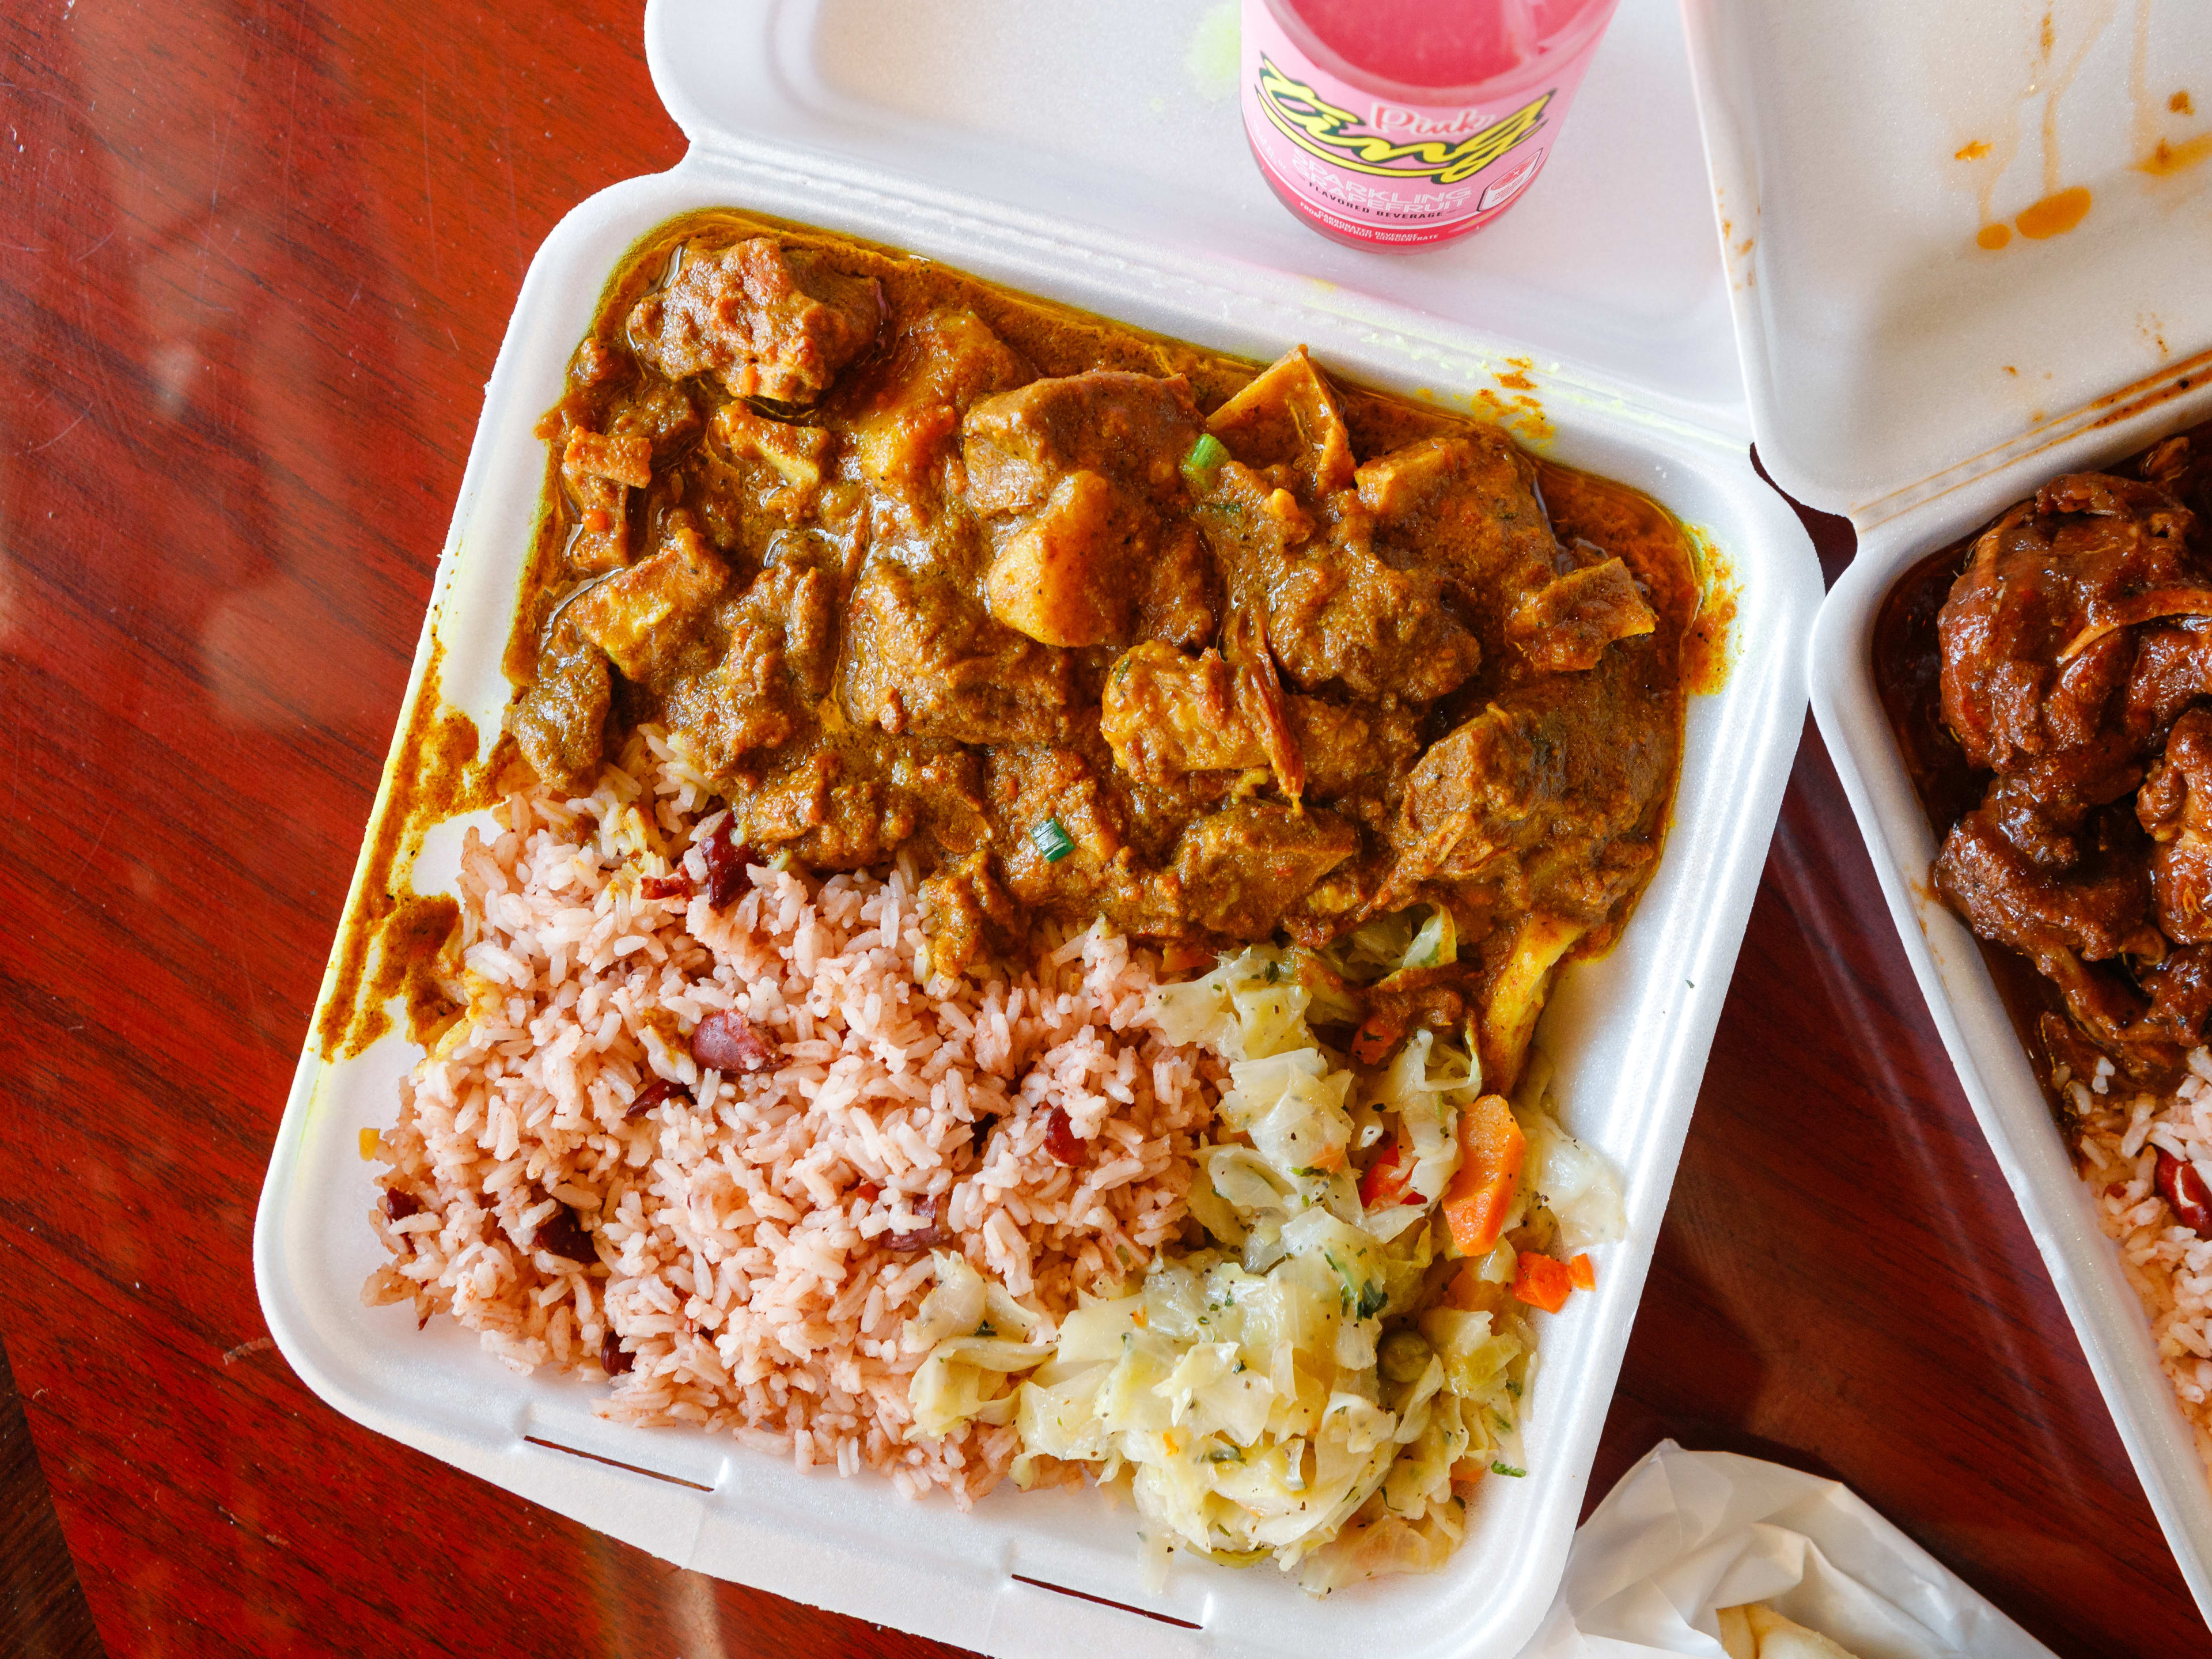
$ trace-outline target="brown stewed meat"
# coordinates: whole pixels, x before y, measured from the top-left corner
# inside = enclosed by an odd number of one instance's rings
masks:
[[[1935,867],[1937,889],[1982,937],[2020,950],[2060,987],[2081,1027],[2136,1070],[2170,1064],[2174,1042],[2197,1040],[2212,1000],[2212,547],[2188,497],[2202,494],[2201,471],[2188,436],[2152,451],[2137,477],[2087,473],[2060,477],[2005,514],[1977,541],[1938,617],[1941,715],[1972,768],[1990,775],[1981,802],[1952,825]]]

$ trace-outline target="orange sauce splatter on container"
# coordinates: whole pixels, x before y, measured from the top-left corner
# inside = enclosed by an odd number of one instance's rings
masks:
[[[2170,144],[2163,139],[2159,141],[2148,156],[2136,165],[2137,170],[2156,176],[2166,176],[2181,172],[2201,162],[2212,154],[2212,132],[2206,132],[2177,144]]]
[[[2175,92],[2168,101],[2168,109],[2174,112],[2185,115],[2193,114],[2193,106],[2190,94],[2185,89]]]
[[[1977,139],[1971,142],[1954,153],[1954,160],[1970,162],[1990,153],[1990,145],[1985,141]]]
[[[2071,231],[2086,217],[2092,205],[2091,191],[2085,186],[2076,185],[2050,195],[2022,211],[2014,220],[2021,234],[2032,240],[2043,240]]]
[[[1976,240],[1978,246],[1986,250],[1996,250],[2005,247],[2011,239],[2011,232],[2008,227],[2000,223],[1992,223],[1983,227],[1978,234]]]

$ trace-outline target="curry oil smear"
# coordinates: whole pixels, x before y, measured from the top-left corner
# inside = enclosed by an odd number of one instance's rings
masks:
[[[1685,690],[1692,696],[1716,696],[1724,688],[1736,644],[1741,585],[1724,554],[1701,532],[1686,526],[1685,532],[1694,545],[1701,590],[1698,609],[1684,635],[1682,668]]]
[[[471,719],[444,703],[439,684],[444,648],[435,640],[409,726],[396,747],[389,791],[372,826],[366,871],[341,929],[338,965],[317,1022],[315,1039],[325,1062],[357,1055],[392,1029],[386,1006],[395,997],[404,1000],[410,1039],[426,1042],[459,1012],[439,984],[456,973],[450,951],[459,918],[458,904],[451,896],[417,895],[412,886],[412,867],[428,830],[447,818],[488,805],[498,796],[498,778],[512,763],[512,746],[502,740],[485,761],[478,763],[479,733]]]

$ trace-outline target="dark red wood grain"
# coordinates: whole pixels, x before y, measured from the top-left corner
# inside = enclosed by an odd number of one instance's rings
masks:
[[[671,164],[683,148],[645,76],[635,6],[597,0],[548,7],[36,0],[0,21],[0,1052],[10,1115],[0,1144],[0,1324],[46,1479],[100,1634],[115,1654],[899,1654],[930,1645],[679,1571],[354,1426],[315,1400],[265,1343],[248,1260],[253,1202],[386,749],[486,376],[528,256],[562,210],[607,182]],[[1728,1006],[1593,1491],[1663,1433],[1832,1471],[2063,1654],[2172,1654],[2209,1648],[2028,1238],[1935,1042],[1823,751],[1808,735]]]

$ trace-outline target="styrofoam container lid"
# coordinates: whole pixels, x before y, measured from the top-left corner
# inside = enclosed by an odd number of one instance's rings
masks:
[[[1945,0],[1691,0],[1686,7],[1753,428],[1769,476],[1798,499],[1870,525],[2033,453],[2212,365],[2212,7],[2197,0],[2065,0],[2001,5]]]
[[[1859,533],[1857,555],[1822,607],[1810,659],[1813,708],[1863,831],[1903,945],[1966,1095],[2041,1253],[2198,1607],[2212,1615],[2212,1490],[2143,1312],[1974,938],[1929,883],[1936,846],[1873,681],[1872,635],[1883,599],[1905,571],[2064,471],[2108,465],[2212,410],[2212,8],[2198,0],[2060,0],[2002,6],[1942,0],[1689,0],[1686,11],[1755,439],[1771,477],[1803,501],[1849,515]]]
[[[668,111],[695,144],[788,161],[817,177],[866,183],[891,173],[945,203],[1037,225],[1070,221],[1138,241],[1162,265],[1229,259],[1256,273],[1297,272],[1281,288],[1298,305],[1356,305],[1370,297],[1459,324],[1576,374],[1621,382],[1702,423],[1742,433],[1741,386],[1679,18],[1671,0],[1633,0],[1620,7],[1535,190],[1479,235],[1421,254],[1376,254],[1318,238],[1279,204],[1251,162],[1238,112],[1234,0],[1118,0],[1109,7],[1071,0],[653,0],[645,22],[648,62]]]
[[[303,1053],[257,1218],[256,1272],[271,1332],[303,1380],[353,1418],[678,1563],[997,1655],[1332,1654],[1373,1644],[1404,1659],[1515,1650],[1557,1585],[1802,723],[1804,643],[1821,590],[1802,526],[1753,470],[1678,16],[1671,0],[1625,0],[1538,186],[1498,224],[1460,246],[1407,257],[1342,249],[1307,232],[1273,200],[1245,153],[1235,98],[1234,8],[1140,0],[1104,8],[1073,1],[650,0],[645,33],[657,88],[693,143],[675,169],[604,190],[564,218],[533,258],[493,374],[435,586],[409,703],[421,694],[434,640],[443,646],[442,696],[491,731],[509,694],[500,665],[545,471],[536,419],[560,394],[566,360],[623,250],[677,212],[729,205],[872,239],[1131,324],[1262,359],[1303,340],[1330,369],[1382,389],[1505,414],[1544,454],[1643,488],[1707,538],[1737,606],[1726,684],[1690,702],[1674,829],[1621,944],[1563,978],[1540,1028],[1564,1119],[1621,1172],[1630,1234],[1601,1250],[1598,1286],[1545,1326],[1525,1425],[1528,1477],[1488,1480],[1460,1550],[1438,1574],[1352,1587],[1316,1602],[1271,1568],[1234,1572],[1178,1559],[1164,1587],[1146,1582],[1132,1512],[1091,1492],[994,1492],[970,1510],[906,1502],[873,1476],[842,1480],[699,1431],[615,1426],[593,1416],[594,1384],[545,1372],[518,1378],[448,1320],[418,1333],[406,1308],[363,1308],[358,1286],[383,1255],[370,1230],[359,1131],[389,1123],[412,1050],[396,1036],[337,1063]],[[416,884],[431,891],[455,869],[453,825],[426,842]]]

